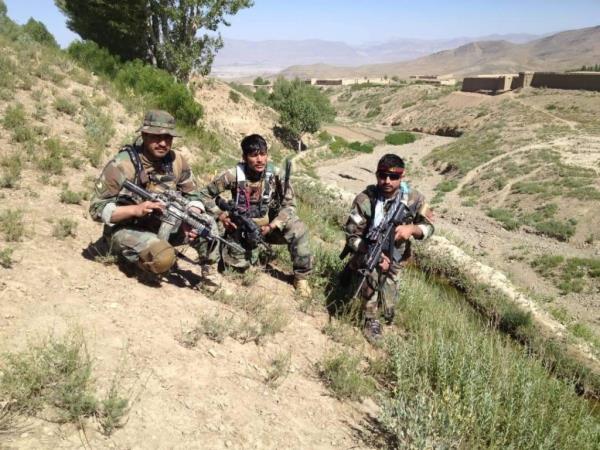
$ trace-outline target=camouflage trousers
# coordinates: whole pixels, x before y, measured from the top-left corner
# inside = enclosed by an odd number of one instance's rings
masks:
[[[114,230],[110,228],[106,229],[104,234],[111,253],[120,257],[126,261],[132,263],[137,263],[140,258],[140,254],[150,247],[153,243],[160,240],[157,235],[157,233],[141,228],[123,226],[123,227],[116,226]],[[203,238],[199,238],[189,244],[198,252],[199,264],[213,264],[217,262],[219,257],[218,246],[210,242]],[[178,246],[186,244],[186,236],[181,228],[175,233],[171,234],[168,242],[173,246]],[[210,215],[202,215],[203,220],[210,224],[211,230],[213,233],[218,235],[218,228],[214,219]]]
[[[312,270],[313,258],[309,246],[309,237],[308,230],[303,222],[298,218],[290,218],[283,230],[275,229],[265,237],[265,241],[273,245],[287,245],[291,257],[295,279],[306,279]],[[222,257],[225,265],[244,270],[256,263],[258,259],[256,253],[251,251],[241,252],[237,252],[229,247],[222,246]],[[226,235],[226,239],[236,242],[244,246],[240,234],[237,230]]]
[[[383,315],[385,320],[389,323],[393,320],[395,313],[395,307],[399,296],[401,275],[403,268],[401,263],[393,263],[387,273],[382,273],[380,268],[376,267],[367,277],[360,290],[358,296],[362,302],[362,315],[363,319],[377,319],[380,313],[380,306],[383,310]],[[358,288],[362,277],[354,267],[359,267],[352,263],[358,261],[351,261],[348,265],[345,270],[349,271],[351,281],[349,284],[355,293]]]

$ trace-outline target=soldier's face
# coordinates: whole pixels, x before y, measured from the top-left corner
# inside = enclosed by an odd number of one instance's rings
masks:
[[[265,170],[268,158],[267,150],[262,150],[256,152],[245,154],[243,158],[246,163],[250,169],[256,172],[261,173]]]
[[[151,159],[156,160],[164,158],[168,153],[171,149],[173,138],[172,136],[166,134],[158,135],[146,133],[142,133],[143,144],[146,155]]]
[[[404,175],[403,173],[383,171],[377,171],[376,175],[377,177],[377,183],[378,189],[382,192],[384,196],[389,197],[394,195],[398,190],[400,186],[402,179]]]

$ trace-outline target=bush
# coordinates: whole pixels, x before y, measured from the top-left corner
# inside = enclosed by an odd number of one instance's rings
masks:
[[[349,148],[355,151],[365,153],[372,153],[375,145],[372,143],[361,143],[357,141],[348,144],[348,148]]]
[[[106,49],[100,47],[95,43],[91,41],[75,41],[68,46],[67,53],[86,68],[95,73],[104,75],[111,79],[115,77],[121,66],[120,57],[111,55]]]
[[[233,90],[230,90],[229,93],[229,98],[236,104],[240,102],[241,97],[239,93]]]
[[[60,197],[60,201],[61,203],[70,204],[80,204],[84,196],[82,193],[72,191],[68,189],[66,189],[61,192]]]
[[[414,142],[416,140],[416,136],[412,133],[408,132],[397,132],[386,135],[385,142],[391,145],[401,145]]]
[[[375,389],[375,384],[373,379],[364,375],[359,368],[360,358],[345,352],[326,356],[320,365],[320,375],[337,398],[343,399],[358,400],[374,393]]]
[[[0,232],[2,232],[7,241],[20,241],[24,233],[23,219],[23,215],[22,211],[9,209],[0,213]]]
[[[255,78],[253,82],[254,85],[268,85],[271,83],[267,80],[266,80],[259,76],[260,77]]]
[[[0,266],[4,268],[11,268],[13,263],[12,256],[12,254],[14,250],[11,248],[7,248],[0,250]]]
[[[124,91],[131,89],[137,94],[144,96],[151,106],[169,111],[178,120],[180,124],[195,127],[203,112],[201,106],[195,100],[192,94],[186,86],[175,81],[173,77],[165,71],[143,64],[140,60],[126,63],[118,73],[115,80],[118,86]]]
[[[53,236],[57,238],[62,240],[68,237],[75,237],[78,223],[74,220],[69,218],[61,218],[55,225],[53,229]]]
[[[81,418],[98,416],[105,434],[109,434],[115,428],[122,425],[122,419],[127,412],[128,400],[119,394],[116,383],[112,385],[106,399],[99,401],[96,395],[92,378],[92,359],[89,354],[82,333],[78,331],[73,331],[61,338],[48,338],[20,353],[6,355],[3,362],[3,375],[0,379],[0,393],[12,410],[33,415],[42,410],[53,408],[58,414],[58,418],[50,419],[60,423],[66,421],[82,426]]]
[[[495,209],[487,210],[486,214],[490,217],[500,222],[503,228],[510,231],[518,228],[520,224],[519,220],[515,216],[512,211],[506,209],[499,208]]]
[[[55,99],[54,106],[56,109],[58,111],[66,114],[72,116],[77,112],[77,106],[73,103],[67,99],[63,97],[59,97]]]
[[[54,37],[47,29],[43,23],[30,18],[26,24],[24,25],[22,29],[37,42],[44,45],[58,49],[59,45]]]
[[[0,161],[0,166],[2,166],[2,171],[0,175],[0,188],[16,188],[21,177],[22,164],[21,160],[18,156],[13,154],[7,156]]]

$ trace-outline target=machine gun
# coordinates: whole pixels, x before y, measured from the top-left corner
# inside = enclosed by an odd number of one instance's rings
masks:
[[[165,205],[165,209],[161,217],[161,224],[158,233],[158,238],[168,241],[171,234],[177,232],[181,224],[185,223],[191,226],[199,236],[204,238],[211,242],[220,242],[240,252],[245,251],[238,244],[230,242],[213,233],[212,232],[209,225],[205,223],[201,217],[192,211],[187,211],[190,204],[190,200],[186,199],[180,192],[172,190],[168,190],[158,193],[152,193],[137,185],[127,180],[123,183],[123,187],[142,198],[142,199],[161,203]]]
[[[395,227],[406,223],[414,218],[415,213],[402,199],[401,193],[398,193],[397,197],[379,225],[371,229],[367,234],[365,238],[367,245],[367,252],[360,269],[358,271],[361,276],[361,281],[354,295],[355,298],[362,288],[368,276],[380,262],[382,253],[385,251],[391,259],[394,253],[395,241]]]
[[[256,248],[261,245],[265,248],[269,250],[270,246],[265,240],[260,230],[260,228],[252,219],[249,215],[241,211],[234,202],[233,200],[228,201],[218,196],[215,200],[218,207],[222,210],[227,212],[231,220],[240,231],[242,240],[249,250]]]

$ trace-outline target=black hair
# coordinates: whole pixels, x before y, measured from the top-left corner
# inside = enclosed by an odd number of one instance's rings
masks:
[[[241,147],[244,155],[250,153],[261,151],[267,151],[267,144],[265,139],[261,135],[257,134],[253,134],[247,136],[242,139],[241,143]]]
[[[379,160],[377,168],[382,167],[391,168],[395,167],[405,169],[405,163],[402,158],[395,154],[386,154]]]

